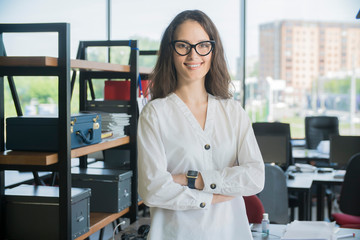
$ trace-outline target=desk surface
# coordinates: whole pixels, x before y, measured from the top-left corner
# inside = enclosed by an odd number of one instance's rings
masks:
[[[328,169],[332,171],[330,172],[326,172],[320,173],[318,168],[315,172],[307,172],[291,173],[294,177],[294,179],[287,179],[287,184],[288,188],[310,188],[313,182],[323,182],[328,183],[341,184],[344,180],[343,178],[339,178],[335,177],[339,172],[339,170],[334,170]],[[295,170],[294,166],[290,166],[287,171],[286,173],[288,174],[293,170]]]

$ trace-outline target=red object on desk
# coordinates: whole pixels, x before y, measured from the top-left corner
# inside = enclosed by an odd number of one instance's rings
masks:
[[[123,81],[112,81],[108,80],[110,81],[105,81],[104,92],[104,99],[107,100],[121,100],[130,101],[130,82],[129,80]],[[149,80],[141,80],[141,81],[143,92],[144,95],[149,84]],[[138,96],[140,97],[140,87]]]

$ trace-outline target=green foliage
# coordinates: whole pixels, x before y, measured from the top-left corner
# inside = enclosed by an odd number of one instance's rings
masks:
[[[338,94],[346,94],[350,93],[351,83],[351,77],[347,77],[343,79],[334,79],[325,81],[324,86],[324,91],[329,93]],[[360,79],[356,79],[356,92],[359,93],[360,91]]]
[[[125,47],[111,47],[110,54],[110,62],[123,65],[129,65],[130,51],[131,49],[127,46]],[[149,38],[135,35],[129,38],[132,40],[138,40],[138,46],[139,50],[158,50],[159,48],[160,42],[156,40],[153,40]],[[107,62],[108,47],[93,47],[88,49],[87,53],[88,55],[88,60],[94,61]],[[142,55],[139,57],[139,61],[138,65],[141,67],[145,67],[152,68],[155,64],[158,56],[148,56]]]
[[[52,77],[37,76],[33,77],[14,77],[14,80],[22,109],[25,113],[25,107],[31,103],[31,101],[41,104],[48,103],[58,103],[58,84],[57,77]],[[130,48],[128,47],[111,47],[111,62],[124,65],[129,65]],[[94,47],[87,50],[87,59],[91,61],[107,62],[107,47]],[[132,36],[131,40],[138,40],[138,46],[140,50],[158,50],[159,46],[159,41],[139,36]],[[5,116],[15,116],[16,112],[6,77],[5,78]],[[79,100],[78,77],[77,79],[74,88],[71,104],[71,112],[75,113],[79,111]],[[94,87],[95,95],[97,99],[104,97],[104,81],[107,79],[94,79],[92,82]],[[140,56],[139,61],[139,66],[151,68],[155,65],[158,56]],[[88,97],[90,100],[90,94],[88,91]]]

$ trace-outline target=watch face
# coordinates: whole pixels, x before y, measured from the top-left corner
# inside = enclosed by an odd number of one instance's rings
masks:
[[[189,170],[187,173],[187,176],[190,177],[197,177],[198,175],[198,171],[193,170]]]

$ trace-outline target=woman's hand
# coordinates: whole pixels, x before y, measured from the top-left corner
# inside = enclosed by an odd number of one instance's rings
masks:
[[[212,204],[215,204],[232,200],[235,197],[231,196],[224,195],[218,194],[213,194]],[[175,182],[183,186],[187,186],[188,185],[188,181],[186,175],[187,174],[173,174],[172,177],[174,182]],[[195,182],[195,188],[199,190],[201,190],[204,188],[204,184],[203,179],[201,175],[201,173],[199,173],[198,177]]]
[[[230,196],[218,194],[213,194],[212,204],[217,204],[217,203],[229,201],[233,199],[234,198],[235,198],[234,196]]]
[[[173,181],[183,186],[187,186],[188,185],[188,181],[186,175],[187,174],[173,174],[172,177],[173,177]],[[200,172],[199,171],[198,177],[195,182],[195,188],[199,190],[202,190],[204,188],[204,184],[203,179]]]
[[[187,179],[186,174],[173,174],[172,177],[174,182],[175,182],[183,186],[187,186]]]

